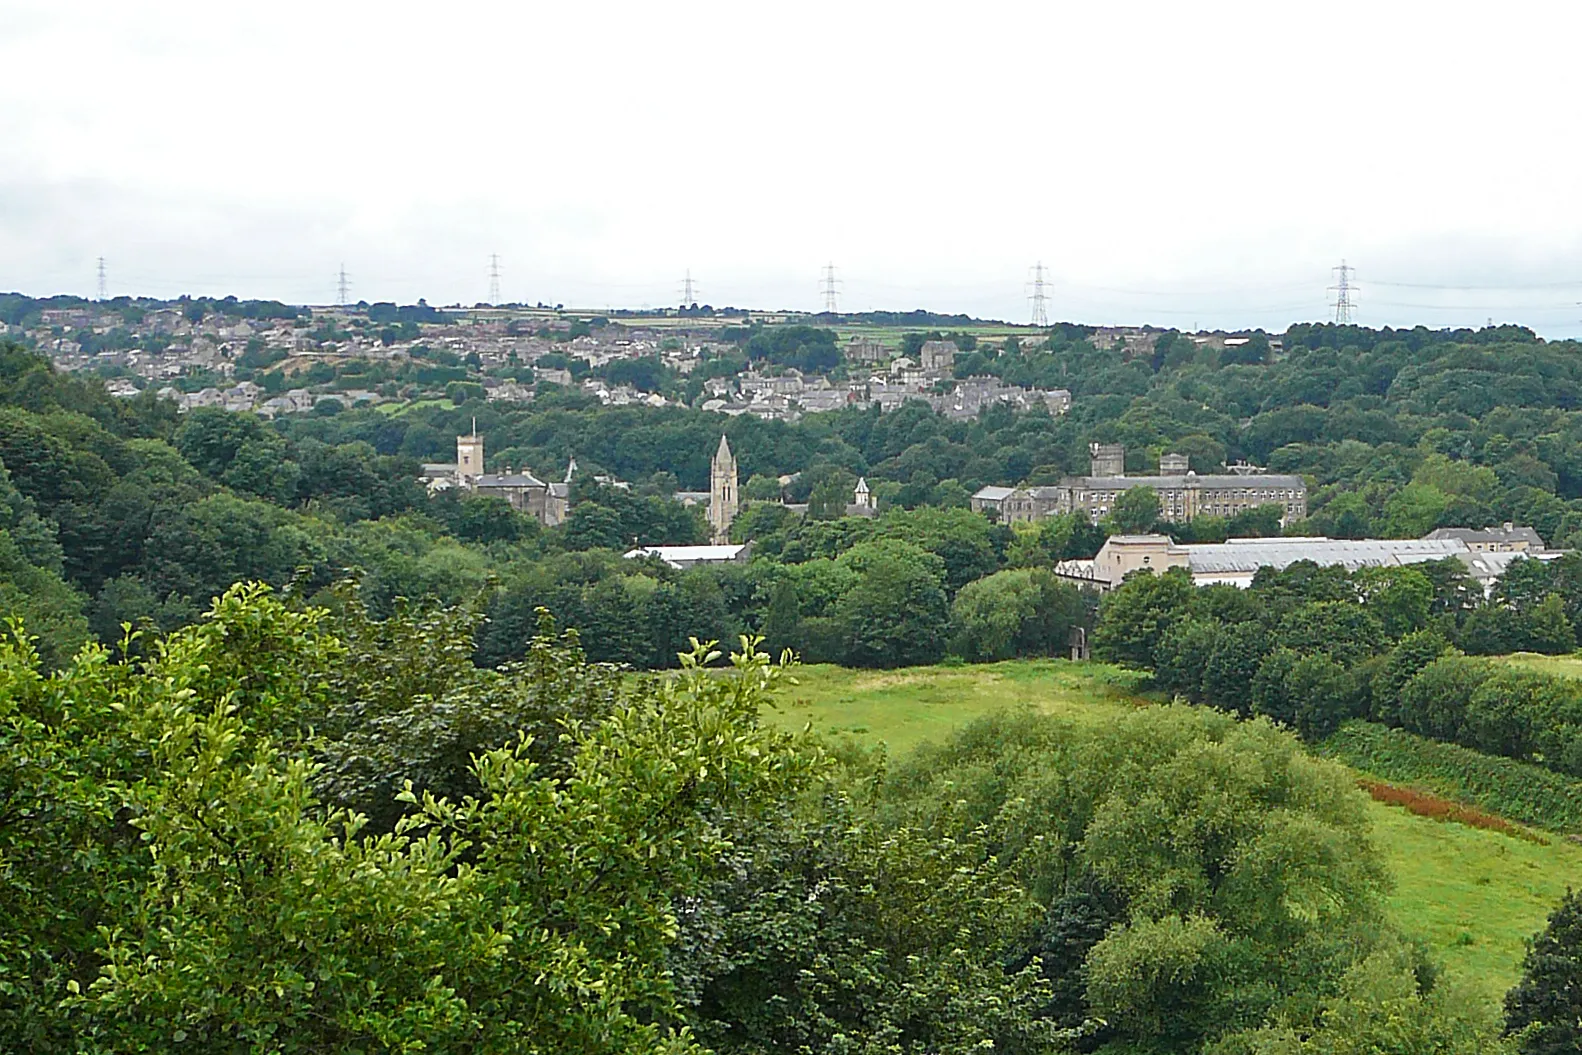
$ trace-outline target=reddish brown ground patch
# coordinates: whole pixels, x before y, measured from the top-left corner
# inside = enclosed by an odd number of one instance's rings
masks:
[[[1419,789],[1403,787],[1364,778],[1357,782],[1376,801],[1405,808],[1408,812],[1433,819],[1496,832],[1548,846],[1548,840],[1535,832],[1488,812],[1447,799]]]

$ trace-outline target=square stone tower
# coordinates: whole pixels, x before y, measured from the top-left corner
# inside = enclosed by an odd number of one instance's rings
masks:
[[[464,484],[468,484],[484,472],[484,441],[482,436],[476,433],[476,423],[474,418],[471,435],[457,435],[457,479]]]

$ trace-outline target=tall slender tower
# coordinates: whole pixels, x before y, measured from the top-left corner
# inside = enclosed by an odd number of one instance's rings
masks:
[[[462,486],[470,488],[474,479],[484,473],[484,440],[476,431],[476,421],[474,417],[471,434],[457,436],[457,476]]]
[[[736,460],[729,447],[726,437],[722,435],[719,446],[712,460],[711,473],[711,495],[709,509],[709,520],[712,530],[712,541],[716,544],[729,543],[729,528],[738,510],[738,477]]]
[[[1047,303],[1048,299],[1047,287],[1049,283],[1045,276],[1045,267],[1040,260],[1033,268],[1033,278],[1030,284],[1031,290],[1028,298],[1032,306],[1032,325],[1042,328],[1048,327]]]
[[[1332,305],[1335,310],[1334,320],[1336,324],[1352,324],[1355,306],[1354,294],[1357,288],[1351,277],[1356,269],[1347,265],[1343,258],[1341,265],[1332,269],[1338,274],[1337,284],[1328,288],[1337,295]]]

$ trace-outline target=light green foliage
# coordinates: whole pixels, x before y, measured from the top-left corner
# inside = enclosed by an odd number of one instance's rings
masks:
[[[984,823],[997,833],[1001,858],[1047,903],[1089,881],[1114,894],[1125,907],[1125,925],[1100,936],[1087,955],[1087,992],[1091,1013],[1109,1022],[1107,1037],[1140,1050],[1175,1051],[1289,1015],[1311,1015],[1314,1007],[1338,995],[1342,976],[1371,951],[1394,947],[1384,916],[1385,869],[1368,839],[1365,801],[1340,768],[1306,757],[1293,737],[1263,722],[1241,723],[1223,714],[1179,706],[1138,711],[1094,732],[1029,717],[978,722],[952,741],[897,769],[885,788],[896,811],[906,816],[937,795],[966,804],[966,823]]]
[[[1338,996],[1324,1007],[1315,1028],[1307,1023],[1277,1026],[1233,1037],[1209,1048],[1206,1055],[1453,1055],[1499,1055],[1513,1051],[1500,1037],[1498,1018],[1454,988],[1425,985],[1421,964],[1415,964],[1399,948],[1374,953],[1346,973]]]
[[[407,796],[413,812],[389,834],[367,837],[360,816],[316,807],[313,765],[289,747],[328,713],[325,676],[342,664],[348,646],[327,631],[322,610],[293,611],[254,587],[229,591],[202,625],[174,635],[145,662],[124,664],[91,650],[54,678],[40,677],[25,643],[9,642],[0,652],[0,749],[8,760],[7,824],[0,825],[0,910],[13,927],[0,947],[0,1045],[9,1050],[79,1050],[70,1038],[93,1037],[100,1050],[221,1051],[431,1050],[684,1051],[662,951],[675,931],[670,900],[695,886],[728,841],[713,817],[784,796],[808,773],[811,759],[756,723],[759,704],[778,672],[749,649],[726,678],[708,675],[699,649],[676,678],[626,695],[601,723],[570,727],[554,774],[540,767],[530,738],[480,753],[474,766],[479,794],[459,799]],[[389,694],[423,676],[411,651],[399,650],[397,667],[377,680]],[[353,657],[353,666],[378,663],[372,653]]]

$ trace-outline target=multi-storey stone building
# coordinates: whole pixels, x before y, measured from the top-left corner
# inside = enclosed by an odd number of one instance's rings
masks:
[[[1158,475],[1126,476],[1123,446],[1094,444],[1090,449],[1092,455],[1090,476],[1065,478],[1059,485],[1020,488],[984,487],[973,498],[974,509],[996,511],[1003,522],[1032,520],[1056,514],[1082,511],[1095,523],[1107,516],[1122,493],[1135,487],[1151,487],[1159,496],[1162,520],[1183,523],[1204,516],[1228,517],[1266,505],[1281,506],[1283,523],[1306,517],[1306,485],[1301,476],[1266,473],[1240,465],[1230,473],[1199,475],[1189,469],[1187,456],[1170,452],[1161,457],[1161,470]]]

